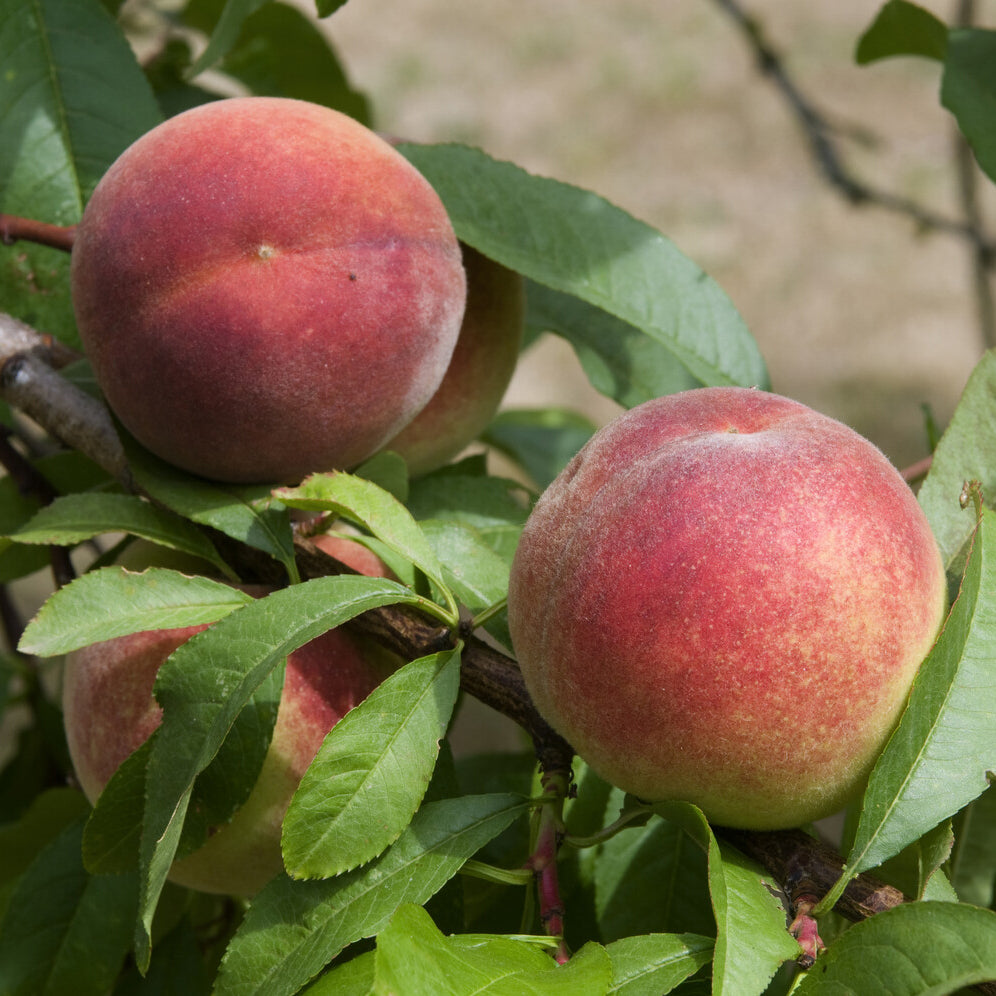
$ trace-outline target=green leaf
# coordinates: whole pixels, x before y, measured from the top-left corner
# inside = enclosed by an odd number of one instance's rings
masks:
[[[77,451],[65,451],[32,461],[33,468],[47,480],[57,492],[80,491],[106,484],[109,479],[106,473]],[[0,537],[9,535],[25,524],[42,506],[41,501],[21,494],[13,477],[6,475],[0,477]],[[9,582],[48,565],[50,560],[48,551],[19,546],[0,538],[0,584]]]
[[[935,899],[947,901],[958,901],[945,876],[940,870],[951,854],[954,841],[951,822],[945,821],[906,847],[898,854],[881,865],[876,872],[876,876],[914,899]]]
[[[516,795],[496,794],[443,800],[425,804],[395,844],[372,863],[331,880],[297,881],[282,875],[265,887],[257,896],[224,956],[214,996],[290,996],[308,982],[351,942],[378,934],[402,903],[423,904],[456,874],[465,861],[527,810],[529,803]]]
[[[962,811],[955,820],[955,846],[949,864],[949,872],[952,884],[962,901],[985,907],[993,907],[996,902],[996,792],[991,787]]]
[[[102,996],[110,990],[128,951],[130,938],[130,911],[133,907],[134,881],[126,876],[89,876],[83,867],[80,852],[83,821],[80,817],[43,849],[17,883],[0,930],[0,991],[13,996],[71,993],[81,996]]]
[[[331,16],[336,11],[345,4],[346,0],[317,0],[316,6],[318,11],[319,17],[324,18]]]
[[[0,211],[62,225],[75,225],[95,184],[124,148],[161,119],[150,89],[124,36],[98,0],[0,0],[0,64],[4,65],[0,87]],[[46,247],[27,244],[0,250],[0,296],[6,311],[73,344],[78,344],[69,295],[69,254]]]
[[[269,487],[224,485],[189,475],[159,459],[141,447],[125,432],[121,431],[130,469],[138,485],[149,495],[182,516],[211,527],[243,543],[263,551],[284,565],[291,580],[297,580],[292,533],[287,509],[272,498]]]
[[[236,42],[247,18],[265,4],[268,0],[227,0],[211,32],[208,45],[187,74],[191,79],[210,68],[230,51]]]
[[[507,596],[509,572],[509,565],[490,545],[480,531],[464,523],[428,519],[420,524],[442,565],[446,582],[461,603],[475,615],[503,601]],[[511,647],[506,614],[502,612],[491,620],[487,630],[507,647]]]
[[[310,475],[299,487],[278,489],[273,493],[288,506],[306,510],[331,512],[365,528],[392,550],[412,563],[444,592],[448,594],[441,565],[421,529],[405,506],[390,493],[372,482],[345,472]]]
[[[606,945],[612,962],[613,980],[609,993],[621,996],[663,996],[712,960],[715,941],[712,937],[686,933],[682,934],[647,934],[625,937]]]
[[[85,826],[82,847],[84,865],[91,874],[117,874],[137,870],[141,835],[141,821],[145,798],[145,774],[155,732],[151,737],[121,763],[101,792]]]
[[[579,298],[530,281],[527,285],[527,325],[536,332],[550,331],[567,340],[573,348],[590,382],[599,391],[628,409],[641,402],[701,385],[701,381],[689,372],[667,345],[636,327]]]
[[[482,435],[482,439],[518,463],[529,474],[539,490],[544,490],[559,474],[573,457],[595,432],[597,427],[586,417],[568,410],[547,408],[535,410],[513,409],[500,412]]]
[[[752,996],[763,993],[780,965],[799,957],[800,947],[787,931],[785,910],[776,897],[777,884],[754,862],[725,842],[718,842],[701,811],[687,803],[658,803],[653,807],[659,814],[681,826],[707,854],[710,893],[717,929],[717,934],[713,960],[713,993],[717,996]]]
[[[663,235],[593,193],[553,180],[534,176],[510,163],[497,161],[478,150],[456,145],[401,145],[401,149],[440,194],[461,241],[545,286],[576,297],[639,329],[668,348],[696,380],[704,384],[768,385],[768,375],[756,344],[726,295],[700,268],[683,255]]]
[[[184,996],[207,996],[210,992],[210,983],[203,946],[205,942],[203,932],[198,932],[185,915],[172,930],[158,941],[149,970],[144,977],[140,976],[134,965],[130,965],[114,990],[113,996]]]
[[[947,50],[948,30],[946,25],[930,11],[906,0],[889,0],[879,11],[875,19],[859,40],[855,55],[856,62],[863,65],[878,60],[899,55],[916,55],[943,61]]]
[[[594,863],[595,902],[602,939],[612,941],[642,933],[691,931],[702,935],[715,933],[715,925],[708,892],[707,865],[703,851],[677,825],[656,817],[644,826],[624,829],[599,847]]]
[[[522,484],[503,478],[462,473],[459,464],[412,481],[407,505],[412,515],[419,521],[434,519],[462,523],[472,527],[506,562],[510,564],[529,510],[524,498]]]
[[[987,772],[996,769],[996,730],[991,719],[996,711],[996,600],[992,594],[996,587],[996,513],[984,512],[961,590],[935,646],[917,675],[906,711],[873,771],[862,804],[862,811],[847,862],[847,873],[854,874],[875,866],[900,851],[982,793],[987,787]]]
[[[918,493],[918,500],[926,515],[940,547],[946,568],[951,572],[964,562],[964,549],[976,526],[976,518],[970,508],[962,508],[959,499],[964,483],[973,479],[981,482],[984,498],[996,499],[996,408],[991,401],[996,395],[996,350],[989,350],[973,370],[951,420],[935,450],[930,471]]]
[[[564,966],[558,966],[547,952],[534,943],[495,935],[458,935],[447,937],[436,927],[428,913],[417,906],[407,904],[400,907],[378,938],[375,961],[374,996],[390,996],[403,992],[407,996],[471,996],[484,992],[517,994],[523,996],[602,996],[611,984],[612,966],[605,949],[597,945],[588,945]]]
[[[375,950],[371,950],[356,956],[349,961],[325,973],[301,991],[301,996],[370,996],[374,982]]]
[[[111,532],[126,532],[146,539],[154,543],[198,557],[212,564],[234,580],[232,573],[203,531],[184,519],[135,496],[109,493],[79,493],[60,497],[37,512],[30,521],[11,535],[18,543],[60,545],[69,546],[101,534]]]
[[[26,810],[16,821],[5,822],[0,828],[0,922],[2,922],[13,884],[43,849],[76,819],[87,814],[89,805],[83,793],[78,790],[66,788],[52,788],[35,796]]]
[[[459,688],[460,652],[449,651],[414,660],[390,676],[333,727],[301,782],[285,817],[282,838],[284,861],[289,874],[299,878],[330,877],[370,861],[396,840],[419,807],[432,775],[441,740],[446,731]]]
[[[409,487],[409,476],[406,462],[398,453],[391,451],[380,451],[355,469],[355,475],[372,482],[390,493],[402,503],[407,502]]]
[[[959,128],[969,143],[981,168],[992,180],[996,180],[996,134],[991,126],[996,110],[996,31],[973,28],[963,28],[950,30],[941,88],[941,103],[955,116]]]
[[[52,594],[26,628],[19,644],[20,652],[45,657],[63,654],[87,645],[138,631],[175,628],[213,622],[237,608],[253,601],[251,596],[229,585],[203,577],[184,575],[169,569],[151,568],[139,574],[120,567],[107,567],[85,574]]]
[[[892,996],[942,996],[979,982],[996,979],[996,913],[959,904],[922,902],[902,905],[875,915],[843,932],[820,956],[816,965],[793,992],[795,996],[865,996],[870,993],[888,993]]]
[[[295,98],[331,107],[371,126],[370,108],[364,95],[352,88],[327,34],[322,32],[304,13],[284,3],[270,2],[249,14],[241,25],[236,39],[217,67],[222,72],[242,82],[252,94]],[[218,22],[223,0],[194,0],[184,9],[183,20],[192,27],[207,31]]]
[[[195,779],[211,763],[240,712],[256,690],[293,650],[367,610],[381,605],[401,603],[418,604],[419,600],[411,591],[389,580],[359,576],[341,576],[316,579],[278,591],[245,606],[189,640],[175,651],[156,675],[155,694],[163,708],[163,719],[150,755],[147,773],[147,797],[140,852],[141,892],[135,950],[140,967],[148,963],[152,914],[178,846]]]
[[[144,71],[154,92],[164,117],[169,118],[192,108],[217,99],[222,95],[205,87],[188,82],[186,74],[193,60],[190,39],[186,37],[172,37],[167,40],[153,57],[144,63]]]

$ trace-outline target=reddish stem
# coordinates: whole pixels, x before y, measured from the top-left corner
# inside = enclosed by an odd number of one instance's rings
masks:
[[[11,245],[18,241],[28,241],[62,250],[67,252],[71,251],[75,240],[77,226],[61,226],[6,214],[0,214],[0,242],[6,245]]]
[[[562,837],[562,809],[569,782],[569,776],[564,771],[544,772],[542,780],[544,793],[552,798],[542,805],[534,850],[527,864],[536,877],[540,919],[547,934],[558,941],[553,955],[558,964],[564,964],[569,960],[570,954],[564,939],[564,906],[560,895],[557,862],[557,858]]]

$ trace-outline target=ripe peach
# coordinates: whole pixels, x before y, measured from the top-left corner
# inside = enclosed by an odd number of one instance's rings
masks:
[[[653,400],[631,410],[598,432],[540,498],[526,526],[512,568],[508,606],[511,634],[528,688],[540,712],[603,777],[643,799],[691,801],[716,823],[751,829],[785,828],[830,815],[858,792],[898,718],[919,664],[932,645],[946,608],[945,576],[935,539],[908,486],[879,450],[848,427],[793,401],[763,392],[737,388],[706,388]]]
[[[352,538],[346,533],[333,530],[315,535],[312,540],[318,548],[360,573],[370,577],[379,577],[396,579],[395,575],[375,553]]]
[[[420,476],[444,465],[478,437],[494,416],[515,370],[522,338],[524,321],[524,288],[521,276],[464,244],[463,259],[467,277],[466,309],[458,341],[444,379],[428,404],[384,449],[395,451],[405,458],[411,477]]]
[[[169,876],[175,882],[201,891],[250,896],[283,868],[280,847],[281,823],[294,791],[329,730],[346,712],[365,698],[398,664],[376,648],[364,645],[341,627],[325,633],[289,656],[273,737],[256,785],[231,822],[217,829],[197,851],[175,862]],[[161,710],[151,693],[157,670],[173,650],[205,626],[136,633],[80,649],[67,657],[64,685],[64,719],[70,753],[80,786],[93,803],[123,760],[143,743],[161,721]]]
[[[445,375],[457,338],[466,300],[460,250],[443,205],[426,180],[390,144],[352,119],[327,108],[292,99],[251,97],[222,100],[186,111],[148,132],[123,153],[98,184],[80,222],[72,255],[72,294],[80,336],[107,401],[128,430],[157,455],[189,471],[217,480],[294,482],[309,472],[350,468],[373,454],[424,407]]]

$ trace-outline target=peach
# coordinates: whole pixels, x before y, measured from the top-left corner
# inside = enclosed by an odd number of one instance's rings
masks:
[[[169,876],[174,882],[202,891],[251,896],[283,868],[280,846],[281,824],[293,793],[329,730],[349,710],[361,702],[398,663],[339,628],[326,633],[289,655],[273,737],[255,787],[229,823],[216,829],[202,847],[174,863]],[[161,711],[152,694],[156,671],[172,651],[205,626],[142,632],[85,647],[67,656],[63,698],[65,728],[71,757],[80,786],[93,803],[124,759],[144,742],[161,721]]]
[[[381,577],[397,580],[396,576],[375,553],[343,532],[332,530],[312,537],[314,543],[319,549],[350,567],[358,573],[373,577]]]
[[[108,403],[128,430],[155,454],[191,472],[222,481],[296,482],[309,472],[351,468],[377,451],[425,406],[443,379],[458,337],[466,293],[460,249],[443,205],[429,183],[390,144],[357,122],[328,108],[285,98],[230,98],[191,109],[159,125],[128,147],[99,182],[81,218],[72,254],[71,285],[80,337]]]
[[[693,390],[643,403],[600,430],[539,499],[525,527],[512,569],[508,605],[510,632],[528,688],[540,712],[604,778],[642,799],[692,801],[715,823],[750,829],[788,828],[831,814],[856,796],[897,721],[920,662],[931,647],[946,610],[945,575],[936,541],[910,489],[881,452],[849,427],[786,398],[755,390],[722,387]]]
[[[522,277],[464,244],[463,257],[467,280],[466,310],[455,350],[442,383],[427,405],[384,449],[395,451],[405,458],[411,477],[421,476],[446,464],[479,436],[492,419],[504,395],[516,367],[523,334],[525,300]]]

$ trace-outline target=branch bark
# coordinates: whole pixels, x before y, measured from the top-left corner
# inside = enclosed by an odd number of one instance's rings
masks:
[[[53,360],[61,365],[65,357],[64,348],[8,314],[0,314],[0,397],[32,419],[48,433],[69,447],[85,454],[129,490],[133,488],[124,452],[109,412],[104,405],[68,381],[53,369]]]
[[[8,214],[0,214],[0,244],[11,245],[18,241],[27,241],[70,252],[76,237],[76,226],[59,226]]]

